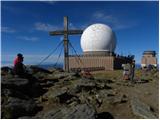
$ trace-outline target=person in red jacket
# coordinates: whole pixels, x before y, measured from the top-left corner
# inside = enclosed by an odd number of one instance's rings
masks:
[[[23,62],[24,57],[23,56],[20,52],[18,55],[17,53],[17,56],[14,61],[14,69],[13,69],[15,74],[18,75],[23,76],[25,72],[25,70]]]

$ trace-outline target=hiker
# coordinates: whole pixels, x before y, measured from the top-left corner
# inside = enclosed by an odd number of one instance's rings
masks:
[[[126,64],[122,64],[123,70],[123,80],[129,80],[129,74],[130,64],[128,63]]]
[[[23,76],[25,73],[25,67],[23,63],[23,59],[24,59],[23,55],[20,53],[18,53],[17,56],[14,61],[14,69],[13,67],[14,74],[21,76]]]
[[[20,53],[18,54],[17,55],[17,56],[14,61],[14,66],[13,71],[15,75],[18,75],[18,77],[23,78],[25,78],[29,80],[29,83],[34,83],[36,80],[36,78],[31,74],[27,71],[26,67],[23,63],[23,59],[24,59],[23,55]]]
[[[134,78],[135,66],[135,60],[132,60],[132,63],[130,65],[130,81],[134,83]]]

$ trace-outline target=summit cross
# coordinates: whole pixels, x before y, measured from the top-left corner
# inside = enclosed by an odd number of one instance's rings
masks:
[[[69,53],[68,42],[69,44],[68,36],[71,35],[76,35],[84,33],[83,32],[83,30],[68,30],[68,18],[66,15],[64,18],[64,30],[58,30],[49,32],[50,35],[53,36],[63,35],[64,37],[63,41],[64,49],[64,70],[68,72],[69,72]]]

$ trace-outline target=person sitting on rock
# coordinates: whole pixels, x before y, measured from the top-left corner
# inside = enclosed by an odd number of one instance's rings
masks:
[[[18,75],[18,77],[28,79],[30,84],[32,84],[36,82],[38,80],[31,74],[30,74],[26,67],[23,63],[23,59],[24,59],[23,55],[19,53],[18,55],[17,53],[17,56],[14,61],[14,65],[13,70],[14,75]]]
[[[19,53],[18,55],[17,53],[17,56],[14,61],[14,69],[13,67],[14,74],[21,76],[23,76],[25,73],[25,67],[23,63],[23,59],[24,59],[23,55]]]

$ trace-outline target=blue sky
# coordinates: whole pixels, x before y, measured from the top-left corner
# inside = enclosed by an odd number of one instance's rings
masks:
[[[94,1],[86,2],[88,1],[70,1],[72,2],[66,1],[67,2],[40,1],[32,2],[34,1],[26,2],[22,1],[16,2],[1,2],[1,40],[2,44],[1,48],[2,52],[2,63],[11,63],[18,52],[23,53],[25,58],[24,63],[29,64],[34,64],[38,63],[53,50],[62,39],[62,36],[49,36],[49,31],[55,30],[59,30],[63,29],[63,17],[68,15],[69,19],[69,29],[84,29],[88,26],[95,23],[103,23],[108,25],[112,28],[116,35],[117,39],[116,53],[126,55],[130,54],[134,54],[137,63],[139,63],[142,56],[143,51],[148,50],[155,50],[158,54],[159,50],[158,41],[159,37],[158,24],[159,20],[158,19],[158,1],[140,1],[142,2],[135,1],[131,2],[127,1],[123,2],[105,1],[98,2]],[[71,42],[79,54],[83,54],[80,45],[80,35],[75,36],[70,36],[69,38]],[[55,53],[52,57],[47,60],[46,62],[54,63],[62,47],[62,45]],[[64,59],[61,57],[61,62]]]

